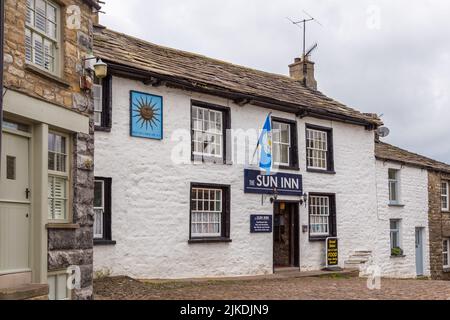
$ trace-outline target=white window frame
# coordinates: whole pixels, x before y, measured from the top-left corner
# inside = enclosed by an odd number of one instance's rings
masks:
[[[191,203],[194,202],[196,203],[195,208],[193,206],[191,209],[191,238],[217,238],[222,236],[222,221],[224,213],[223,192],[225,190],[217,188],[199,187],[192,187],[191,193]],[[204,225],[213,224],[218,225],[218,232],[195,232],[195,225]],[[199,199],[198,192],[202,191],[202,197],[204,198],[205,191],[209,192],[214,192],[215,198],[214,200],[211,200],[209,195],[207,199]],[[199,208],[199,201],[208,201],[208,210],[202,209],[201,211]],[[202,221],[194,221],[194,215],[202,215]],[[211,216],[218,216],[218,221],[211,221]],[[218,210],[215,209],[216,202],[220,202],[220,209]],[[192,198],[192,194],[195,189],[196,191],[196,198]],[[208,221],[204,221],[203,219],[205,215],[208,216]],[[214,204],[214,208],[212,211],[210,208],[212,203]],[[217,199],[216,193],[219,192],[219,196]]]
[[[443,266],[445,269],[450,268],[450,238],[443,240]],[[447,256],[447,259],[445,259],[445,256]]]
[[[390,232],[390,244],[391,250],[395,248],[400,248],[402,247],[401,238],[401,222],[403,222],[399,219],[391,219],[390,221],[389,219],[390,226],[389,224]],[[394,246],[394,236],[396,237],[396,241],[398,245],[399,246]],[[396,227],[398,228],[393,229],[392,227],[392,223],[396,223]]]
[[[56,272],[52,272],[48,274],[48,277],[47,282],[49,286],[49,295],[48,293],[49,300],[57,301],[71,300],[72,298],[72,290],[69,289],[67,285],[67,281],[69,276],[65,271],[60,271]],[[64,281],[65,285],[66,295],[65,293],[65,298],[61,299],[57,299],[59,281]],[[55,280],[55,286],[52,285],[52,280],[50,280],[54,278]],[[60,279],[63,278],[65,279]]]
[[[96,183],[101,183],[102,186],[101,205],[100,207],[96,206],[94,206],[94,239],[96,240],[103,239],[104,237],[104,224],[105,202],[105,181],[103,180],[95,180],[94,183],[94,187]],[[97,226],[100,222],[101,233],[97,233]],[[101,218],[100,220],[96,219],[98,218],[98,214],[99,214]]]
[[[291,124],[279,121],[274,120],[272,124],[273,126],[273,147],[275,151],[275,148],[279,147],[279,154],[278,152],[280,159],[278,160],[281,160],[281,150],[282,150],[281,146],[287,146],[287,163],[283,162],[275,160],[275,152],[273,152],[274,158],[274,165],[279,166],[284,166],[289,167],[291,164],[291,153],[292,145],[291,128]],[[282,142],[281,139],[281,129],[275,129],[275,125],[285,126],[287,127],[288,137],[288,141],[286,142]],[[274,138],[278,135],[279,139],[277,140]]]
[[[319,196],[311,195],[309,198],[309,219],[310,237],[316,237],[329,236],[330,234],[331,205],[331,197],[327,196]],[[322,230],[325,225],[327,232],[317,232],[313,226],[318,226]]]
[[[400,181],[399,177],[400,175],[400,171],[399,169],[389,168],[388,171],[389,194],[389,203],[393,205],[397,205],[400,204]],[[390,178],[389,176],[390,172],[395,172],[395,179]],[[392,192],[394,186],[395,190],[396,199],[392,199]]]
[[[65,172],[48,169],[48,183],[50,183],[52,179],[61,179],[65,181],[65,186],[66,194],[65,198],[57,199],[65,201],[65,219],[55,219],[50,216],[51,210],[49,206],[47,217],[49,221],[57,223],[67,223],[71,220],[70,202],[71,188],[70,184],[71,178],[71,169],[69,160],[71,153],[69,135],[58,132],[49,130],[49,135],[51,134],[63,137],[65,138],[65,149],[66,153],[59,153],[65,156]],[[47,157],[50,152],[58,154],[48,148]],[[48,203],[52,199],[48,193]],[[47,160],[47,169],[48,167],[48,158]],[[55,163],[56,166],[56,160]]]
[[[94,84],[93,87],[94,110],[94,122],[95,126],[101,127],[102,126],[103,106],[103,86],[98,84]]]
[[[328,171],[330,153],[329,138],[329,132],[324,130],[320,130],[311,128],[307,128],[306,131],[307,157],[307,167],[308,169]],[[323,162],[323,166],[319,164]],[[323,144],[323,146],[319,145]]]
[[[217,158],[223,158],[223,154],[224,146],[225,141],[223,133],[225,124],[224,119],[225,115],[223,111],[217,110],[210,108],[193,105],[192,108],[192,125],[193,137],[192,135],[193,152],[194,156],[208,157]],[[207,138],[208,134],[220,138],[220,144],[215,143],[216,147],[218,146],[219,150],[216,149],[216,153],[207,152],[207,148],[204,147],[206,140],[205,135]],[[220,125],[220,130],[217,130],[214,125],[214,129],[205,129],[205,122],[212,123],[210,120],[206,120],[205,116],[205,112],[209,113],[208,114],[208,118],[210,119],[210,115],[213,114],[217,117],[219,115],[221,120]],[[195,117],[201,109],[204,113],[202,119]],[[197,150],[197,145],[199,142],[202,146],[202,151]],[[201,121],[201,129],[196,125],[198,121]],[[201,135],[201,140],[196,140],[197,135]]]
[[[61,6],[57,3],[53,1],[47,0],[41,0],[45,3],[46,9],[46,14],[44,18],[46,25],[46,29],[49,22],[47,18],[47,6],[55,7],[56,11],[55,16],[56,20],[55,25],[55,32],[56,36],[53,37],[35,27],[34,22],[36,19],[36,0],[29,0],[33,2],[33,8],[29,7],[27,0],[26,7],[27,16],[30,9],[33,13],[33,24],[30,24],[27,20],[25,27],[25,34],[30,33],[31,45],[31,61],[26,58],[26,63],[30,64],[46,72],[59,76],[61,68],[60,65],[60,51],[61,33],[60,29],[61,23]],[[35,62],[35,36],[42,37],[44,43],[45,39],[51,43],[52,43],[54,52],[53,53],[53,70],[46,69],[45,67],[40,65]],[[44,65],[46,60],[45,53],[45,49],[43,49],[43,55]],[[26,48],[28,46],[25,44]]]
[[[441,205],[442,211],[447,212],[449,212],[450,210],[450,206],[449,202],[450,198],[450,191],[449,189],[450,185],[448,181],[443,181],[441,184]],[[444,198],[446,202],[446,206],[444,206]],[[445,194],[444,191],[444,184],[445,186]]]

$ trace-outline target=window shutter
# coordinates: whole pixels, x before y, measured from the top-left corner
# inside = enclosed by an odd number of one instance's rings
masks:
[[[65,219],[66,215],[65,214],[66,208],[65,208],[66,188],[66,182],[64,179],[58,178],[54,178],[53,193],[54,191],[54,217],[59,220],[61,219],[61,220]]]
[[[44,67],[44,52],[43,48],[42,37],[36,34],[33,34],[34,42],[34,53],[35,63],[40,66],[43,67]]]

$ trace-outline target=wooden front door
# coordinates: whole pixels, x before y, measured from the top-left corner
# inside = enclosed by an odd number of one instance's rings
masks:
[[[279,202],[274,205],[274,268],[295,267],[299,267],[299,212],[298,203],[291,203]]]
[[[31,273],[29,257],[30,255],[30,227],[29,160],[29,138],[4,131],[3,134],[3,144],[1,158],[0,187],[0,276],[10,274],[27,273]]]

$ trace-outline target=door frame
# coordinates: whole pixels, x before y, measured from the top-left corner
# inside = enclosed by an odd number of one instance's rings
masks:
[[[300,270],[300,238],[300,201],[290,200],[275,200],[273,204],[273,225],[275,222],[275,206],[281,204],[279,203],[284,203],[288,205],[292,205],[294,209],[291,217],[291,223],[294,227],[292,231],[291,226],[290,227],[290,255],[289,260],[292,261],[290,268],[297,268]],[[272,242],[272,259],[273,271],[275,274],[275,240],[274,242],[275,234],[273,227]]]

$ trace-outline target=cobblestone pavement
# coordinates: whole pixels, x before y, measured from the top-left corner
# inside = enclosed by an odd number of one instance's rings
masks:
[[[400,280],[382,279],[381,289],[372,291],[367,288],[367,280],[354,277],[328,277],[293,278],[289,279],[271,279],[215,281],[167,282],[142,282],[124,277],[108,278],[96,280],[94,284],[95,299],[100,300],[230,300],[326,300],[330,299],[371,300],[450,300],[450,282],[422,280]]]

